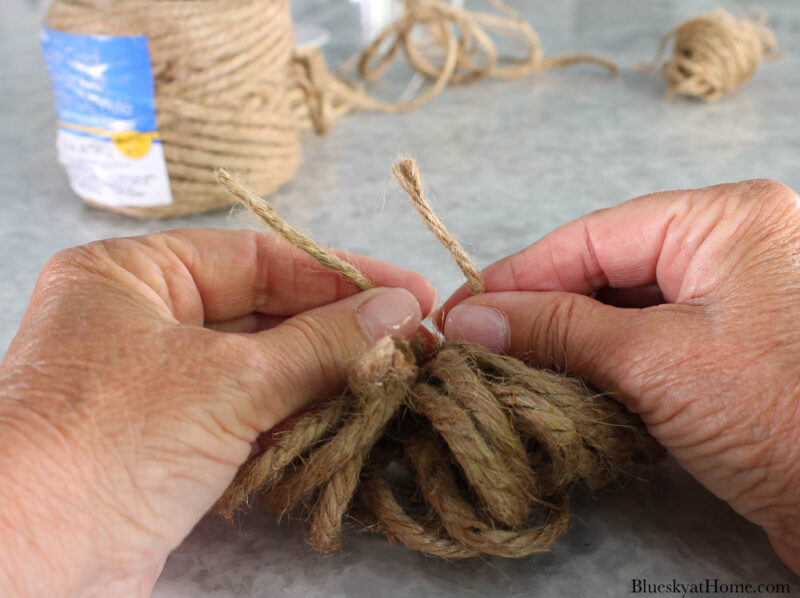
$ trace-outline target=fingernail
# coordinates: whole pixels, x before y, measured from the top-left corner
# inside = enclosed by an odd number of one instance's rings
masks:
[[[378,290],[375,295],[357,308],[356,317],[362,329],[368,338],[374,341],[389,335],[405,338],[411,337],[418,329],[421,319],[421,309],[414,295],[405,289],[399,288],[386,288]]]
[[[508,349],[510,341],[510,330],[508,321],[504,313],[496,308],[478,305],[458,305],[451,309],[444,324],[444,335],[447,340],[462,340],[480,344],[493,352],[504,352]]]

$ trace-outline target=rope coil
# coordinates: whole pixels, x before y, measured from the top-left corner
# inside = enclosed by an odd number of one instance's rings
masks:
[[[315,549],[326,554],[341,549],[342,520],[348,515],[365,528],[416,550],[448,559],[471,558],[486,554],[517,558],[546,550],[566,531],[569,521],[569,491],[578,483],[593,491],[622,479],[636,463],[650,463],[662,457],[662,448],[649,436],[642,421],[609,396],[591,391],[579,379],[527,366],[515,358],[493,354],[480,346],[461,342],[443,342],[427,355],[419,342],[410,343],[386,337],[363,355],[353,367],[344,395],[283,425],[265,451],[244,465],[215,508],[228,519],[256,493],[266,506],[278,512],[301,511],[308,522],[307,541]],[[219,173],[221,183],[271,227],[311,256],[322,250],[327,264],[340,260],[306,237],[295,236],[273,210],[227,173]],[[427,223],[452,253],[464,252],[429,208],[415,162],[405,159],[392,170]],[[359,281],[345,273],[352,266],[342,263],[334,268],[359,287]],[[460,266],[480,280],[468,256]]]

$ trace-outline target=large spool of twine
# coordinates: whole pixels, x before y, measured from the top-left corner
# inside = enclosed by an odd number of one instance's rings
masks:
[[[230,196],[216,183],[215,168],[224,167],[235,172],[262,195],[271,191],[294,176],[299,160],[298,138],[289,100],[289,66],[294,44],[288,0],[53,0],[45,24],[58,32],[96,35],[147,35],[154,82],[157,125],[163,145],[173,201],[172,205],[153,207],[102,207],[138,217],[159,218],[206,211],[232,204]]]

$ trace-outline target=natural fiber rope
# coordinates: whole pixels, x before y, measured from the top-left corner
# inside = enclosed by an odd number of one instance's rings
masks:
[[[218,179],[225,189],[234,196],[252,212],[284,238],[294,245],[304,250],[326,268],[339,273],[352,282],[362,291],[373,288],[374,284],[352,265],[332,255],[307,236],[301,233],[281,219],[270,204],[264,201],[252,190],[243,185],[232,177],[229,173],[222,169],[218,173]]]
[[[449,559],[469,558],[485,554],[516,558],[547,550],[569,526],[569,492],[577,483],[595,491],[627,474],[635,463],[656,461],[663,452],[638,419],[610,397],[590,391],[579,379],[529,367],[517,359],[492,353],[476,344],[445,342],[426,355],[421,346],[386,337],[367,352],[353,366],[346,394],[281,426],[287,428],[273,434],[273,444],[243,466],[217,505],[218,512],[228,518],[257,491],[267,506],[281,513],[297,509],[307,515],[309,544],[321,553],[340,550],[343,518],[348,514],[366,528],[419,551]],[[335,264],[338,259],[303,236],[286,235],[287,227],[267,204],[225,173],[220,173],[222,183],[268,224],[303,250],[327,253],[324,264]],[[395,174],[411,192],[416,208],[425,210],[418,171],[414,162],[405,160],[395,167]],[[350,272],[347,264],[337,264],[336,272]],[[442,226],[436,236],[449,237]]]
[[[407,158],[398,161],[393,165],[392,173],[398,182],[409,196],[417,212],[421,217],[429,229],[449,252],[466,278],[473,294],[479,294],[485,291],[482,280],[471,259],[458,242],[448,231],[433,210],[425,197],[422,179],[415,161]]]
[[[669,87],[667,98],[682,94],[699,98],[709,102],[716,101],[751,77],[765,58],[774,58],[778,57],[777,44],[774,32],[766,26],[764,16],[737,18],[721,8],[697,16],[682,23],[670,31],[661,39],[653,64],[635,69],[641,72],[651,71],[655,68],[670,41],[674,40],[673,56],[661,66],[661,72]]]
[[[70,33],[117,35],[147,35],[154,80],[157,122],[164,149],[174,204],[164,207],[101,207],[140,217],[167,217],[207,210],[231,204],[230,196],[216,183],[215,168],[224,167],[235,171],[259,193],[268,193],[293,176],[299,160],[298,138],[290,107],[289,63],[293,48],[293,34],[287,0],[53,0],[45,20],[51,29]]]
[[[377,80],[401,53],[416,72],[433,81],[426,90],[409,101],[385,102],[376,99],[351,82],[330,72],[321,53],[316,50],[296,50],[293,61],[293,76],[292,105],[295,118],[301,126],[313,127],[317,133],[324,134],[330,130],[333,119],[354,109],[394,113],[413,109],[432,99],[451,83],[468,83],[485,77],[516,78],[580,62],[594,63],[616,73],[617,67],[613,62],[588,54],[571,53],[551,58],[543,58],[539,37],[530,25],[499,0],[491,1],[500,14],[488,14],[457,7],[444,0],[405,0],[405,12],[387,27],[357,56],[359,76],[368,82]],[[525,53],[517,57],[500,55],[489,31],[520,45]],[[415,39],[414,32],[426,33],[422,39]]]

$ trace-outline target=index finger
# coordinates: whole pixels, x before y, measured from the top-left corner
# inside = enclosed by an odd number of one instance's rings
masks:
[[[587,294],[604,287],[629,288],[658,284],[667,300],[676,296],[680,280],[676,273],[683,270],[690,255],[682,250],[664,252],[669,226],[679,214],[686,210],[692,191],[671,191],[657,193],[629,200],[614,207],[596,211],[564,225],[517,253],[503,258],[480,272],[487,292],[524,291],[557,291]],[[462,285],[443,305],[435,317],[437,327],[441,328],[450,309],[471,295],[468,285]],[[666,258],[672,267],[669,271],[659,268]]]
[[[272,316],[287,317],[357,294],[360,290],[339,275],[324,268],[306,253],[273,234],[243,230],[239,231],[212,229],[178,229],[130,239],[113,239],[104,241],[104,247],[116,262],[151,288],[179,322],[199,325],[238,318],[255,312]],[[378,286],[406,288],[416,297],[425,316],[431,311],[435,302],[436,292],[430,283],[421,275],[377,259],[340,252],[334,252],[354,265]]]

